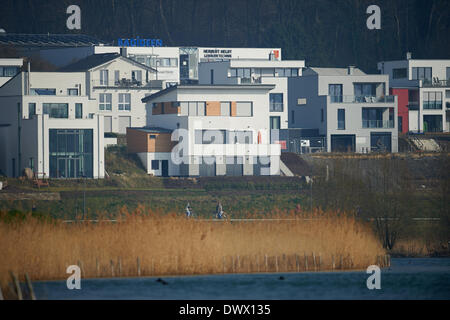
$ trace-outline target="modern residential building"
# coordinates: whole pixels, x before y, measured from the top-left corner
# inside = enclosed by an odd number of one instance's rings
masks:
[[[396,127],[397,119],[397,97],[388,95],[389,85],[389,79],[387,75],[375,75],[367,74],[355,67],[351,66],[347,68],[319,68],[311,67],[304,70],[302,77],[289,78],[288,88],[289,92],[289,110],[294,116],[293,121],[298,128],[319,128],[319,133],[326,138],[327,152],[355,152],[364,153],[374,151],[398,152],[398,132]]]
[[[270,59],[275,60],[281,60],[281,48],[225,48],[203,47],[179,47],[149,46],[142,47],[138,46],[106,45],[102,43],[90,46],[52,48],[52,49],[43,48],[39,53],[40,57],[59,67],[63,67],[75,61],[89,56],[94,54],[115,53],[119,54],[122,49],[126,49],[126,56],[140,63],[157,70],[158,80],[165,80],[166,85],[168,86],[180,83],[186,84],[198,82],[198,69],[199,63],[209,61],[220,61],[234,59],[266,60]],[[161,43],[163,41],[159,40],[157,42]],[[157,41],[149,41],[152,43]]]
[[[81,72],[85,73],[86,82],[82,84],[86,87],[86,92],[90,99],[97,101],[97,107],[94,113],[101,113],[104,117],[104,131],[125,134],[127,127],[141,127],[146,125],[146,113],[145,104],[140,100],[145,96],[156,92],[162,89],[163,85],[163,80],[157,80],[156,70],[129,58],[122,52],[122,55],[117,53],[95,54],[87,57],[65,67],[60,69],[62,72],[71,73],[77,73]]]
[[[127,135],[129,152],[137,153],[149,174],[168,176],[273,175],[280,175],[280,145],[269,143],[269,92],[276,86],[267,84],[223,85],[212,85],[181,85],[170,87],[143,99],[151,113],[148,113],[148,128],[128,128]]]
[[[21,58],[0,58],[0,87],[5,83],[8,81],[17,74],[19,73],[23,65],[23,59]]]
[[[411,53],[407,53],[405,60],[385,61],[378,63],[378,70],[383,74],[389,75],[390,83],[390,92],[394,95],[398,95],[400,131],[404,133],[409,132],[450,132],[450,60],[413,59]]]
[[[294,117],[289,117],[287,104],[288,98],[288,79],[294,77],[298,77],[302,75],[302,70],[305,66],[304,60],[293,61],[287,60],[283,61],[277,60],[269,60],[268,58],[264,60],[236,60],[205,62],[199,63],[199,84],[272,84],[276,86],[269,92],[269,115],[270,129],[286,129],[290,126],[294,126]]]
[[[30,72],[20,72],[3,85],[0,90],[0,171],[7,176],[16,177],[22,175],[23,170],[28,167],[40,177],[45,176],[55,178],[75,178],[79,177],[98,178],[104,178],[104,151],[103,116],[96,113],[96,101],[89,98],[86,91],[86,73]]]

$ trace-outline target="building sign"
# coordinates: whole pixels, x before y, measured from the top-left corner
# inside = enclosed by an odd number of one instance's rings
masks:
[[[132,39],[125,39],[119,38],[117,42],[117,45],[121,47],[162,47],[163,43],[161,39],[142,39],[139,37]]]
[[[231,59],[232,57],[232,49],[204,49],[203,52],[203,57],[206,58],[216,58]]]

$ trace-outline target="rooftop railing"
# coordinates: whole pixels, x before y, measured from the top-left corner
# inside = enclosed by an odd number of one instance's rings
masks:
[[[95,87],[103,87],[126,88],[148,88],[163,89],[163,80],[149,80],[147,83],[145,80],[129,79],[123,78],[118,80],[92,80],[92,85]]]
[[[446,80],[439,80],[438,78],[434,78],[431,80],[423,80],[422,85],[424,87],[450,87],[450,79]]]

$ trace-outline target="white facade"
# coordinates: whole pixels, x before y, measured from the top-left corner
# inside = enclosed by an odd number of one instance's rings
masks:
[[[294,124],[294,122],[289,123],[288,104],[288,79],[291,77],[298,77],[302,75],[302,70],[305,65],[304,61],[278,61],[268,60],[233,60],[217,62],[204,62],[199,64],[199,84],[244,84],[249,83],[272,84],[276,87],[269,92],[269,109],[270,117],[277,119],[271,121],[268,116],[268,120],[271,124],[273,129],[285,129]]]
[[[270,144],[269,121],[269,108],[268,93],[274,85],[201,85],[181,86],[170,88],[144,99],[148,109],[155,109],[158,103],[175,103],[178,107],[178,112],[170,114],[149,114],[148,125],[161,127],[175,131],[172,135],[174,141],[179,141],[171,153],[139,155],[148,169],[149,161],[159,157],[170,162],[168,175],[194,176],[215,175],[279,175],[280,144]],[[150,172],[157,175],[159,172]],[[212,140],[217,142],[207,143]]]
[[[0,87],[9,80],[13,77],[20,72],[20,68],[22,67],[23,63],[23,59],[21,58],[0,58]]]
[[[304,71],[302,77],[289,79],[289,111],[294,113],[296,126],[303,128],[318,128],[320,134],[326,137],[328,152],[337,151],[350,151],[364,153],[384,149],[393,152],[398,152],[397,113],[397,96],[388,96],[389,81],[387,75],[369,75],[354,67],[347,68],[309,68]]]
[[[29,167],[40,176],[73,178],[83,176],[94,178],[104,178],[104,158],[103,117],[92,112],[95,108],[95,101],[89,99],[84,90],[86,81],[84,73],[22,72],[12,79],[0,89],[0,169],[5,175],[15,177],[21,175],[24,168]],[[69,95],[68,89],[78,88],[78,95]]]
[[[416,96],[418,100],[410,104],[409,113],[409,131],[416,132],[450,132],[450,60],[440,60],[412,59],[408,52],[406,60],[388,61],[378,62],[378,69],[383,74],[389,75],[390,83],[391,88],[406,88],[413,92],[417,91]]]

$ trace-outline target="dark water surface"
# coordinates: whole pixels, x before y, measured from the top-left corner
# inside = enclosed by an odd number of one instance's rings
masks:
[[[167,285],[157,282],[155,277],[137,278],[91,279],[81,280],[81,290],[68,290],[65,281],[38,281],[33,283],[37,299],[175,299],[284,299],[417,299],[450,299],[450,258],[400,258],[391,260],[391,268],[381,270],[381,290],[369,290],[366,285],[367,278],[371,275],[364,271],[350,272],[316,272],[294,273],[260,274],[238,274],[194,276],[166,277]],[[281,275],[285,280],[279,280]]]

